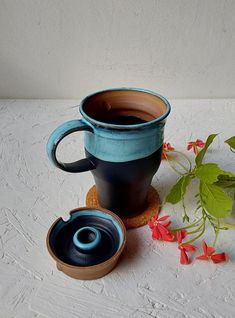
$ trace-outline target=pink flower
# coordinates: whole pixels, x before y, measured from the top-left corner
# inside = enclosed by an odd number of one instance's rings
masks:
[[[152,231],[152,239],[155,240],[173,241],[174,239],[174,235],[170,231],[168,228],[171,223],[171,221],[168,221],[164,223],[159,223],[165,221],[170,217],[168,216],[164,216],[160,218],[158,216],[158,212],[148,223],[149,226]]]
[[[196,141],[192,141],[188,142],[187,149],[187,150],[191,150],[192,149],[196,156],[199,152],[198,147],[201,148],[202,148],[206,145],[205,144],[202,140],[198,139]]]
[[[173,151],[174,151],[174,147],[172,147],[170,143],[163,143],[162,154],[162,158],[163,160],[167,159],[167,153]]]
[[[190,261],[189,260],[188,256],[186,252],[192,252],[196,251],[196,247],[193,245],[186,243],[182,243],[183,239],[186,237],[187,233],[187,231],[185,230],[181,230],[177,232],[178,247],[180,251],[180,263],[184,265],[189,264]]]
[[[196,259],[201,260],[209,260],[211,259],[213,263],[218,263],[223,262],[228,260],[228,255],[224,252],[217,254],[213,254],[215,253],[215,249],[212,247],[208,246],[204,240],[202,242],[202,246],[204,253],[204,254],[197,256]]]

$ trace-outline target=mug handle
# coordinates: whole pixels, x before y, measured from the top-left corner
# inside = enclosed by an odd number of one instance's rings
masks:
[[[65,171],[73,173],[88,171],[96,168],[91,160],[87,158],[81,159],[77,161],[70,163],[64,163],[58,160],[56,154],[56,150],[60,142],[68,135],[74,132],[79,131],[86,131],[93,132],[92,127],[87,124],[86,122],[82,120],[72,120],[64,123],[55,129],[50,136],[47,145],[47,154],[49,158],[55,166]]]

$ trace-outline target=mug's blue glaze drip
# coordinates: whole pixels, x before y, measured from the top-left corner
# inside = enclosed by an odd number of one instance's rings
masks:
[[[112,162],[125,162],[140,159],[149,156],[155,152],[161,147],[163,143],[164,133],[164,129],[165,121],[163,121],[158,124],[139,130],[116,130],[93,126],[93,132],[85,132],[85,149],[91,154],[97,158],[101,160]]]
[[[125,162],[140,159],[148,156],[152,154],[160,148],[163,142],[165,121],[162,121],[158,124],[154,125],[150,125],[150,127],[139,130],[119,130],[109,129],[97,126],[92,126],[85,118],[80,120],[72,120],[61,125],[51,134],[47,144],[47,153],[50,160],[54,163],[54,153],[52,150],[61,138],[61,136],[65,136],[70,133],[79,129],[86,129],[85,133],[84,144],[86,150],[91,154],[101,160],[113,162]]]

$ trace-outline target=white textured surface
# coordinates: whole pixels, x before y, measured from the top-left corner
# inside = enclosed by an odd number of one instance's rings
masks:
[[[109,87],[137,86],[160,91],[170,98],[234,98],[235,66],[235,0],[229,0],[94,0],[0,0],[0,70],[1,74],[0,89],[0,98],[81,98],[91,92]]]
[[[72,208],[83,205],[86,192],[93,183],[91,173],[75,174],[65,173],[53,167],[46,158],[45,146],[48,136],[57,125],[67,120],[76,118],[78,101],[2,100],[0,104],[1,147],[0,152],[0,203],[1,207],[0,222],[0,318],[20,317],[24,318],[39,317],[64,318],[87,317],[98,318],[122,317],[145,318],[149,317],[206,318],[235,318],[235,272],[234,231],[223,233],[218,245],[230,254],[230,261],[226,264],[215,265],[207,262],[194,262],[189,266],[179,266],[179,257],[176,243],[153,242],[147,227],[128,232],[128,241],[126,250],[116,269],[104,278],[94,281],[78,281],[67,277],[56,269],[53,261],[48,255],[45,244],[45,239],[48,228],[56,218],[67,213]],[[235,157],[222,142],[234,133],[235,101],[229,100],[191,100],[179,101],[172,101],[173,109],[166,127],[166,140],[171,142],[178,148],[183,148],[188,140],[198,138],[205,139],[209,133],[221,132],[207,158],[215,158],[225,168],[234,170]],[[162,196],[166,193],[176,177],[164,162],[153,181]],[[70,138],[70,142],[60,150],[64,158],[82,156],[82,134],[76,134],[76,138]],[[180,214],[180,207],[176,208],[169,205],[163,208],[163,213],[170,213],[175,221]]]

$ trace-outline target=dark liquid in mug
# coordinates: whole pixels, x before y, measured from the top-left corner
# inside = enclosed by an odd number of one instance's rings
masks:
[[[148,122],[138,117],[134,116],[118,116],[114,117],[106,118],[102,119],[102,122],[111,124],[122,125],[132,125],[141,124],[146,122]]]

